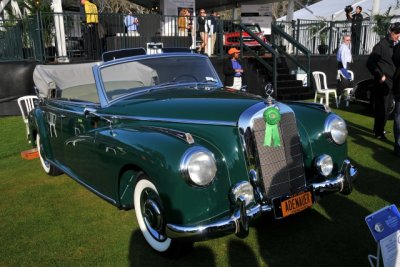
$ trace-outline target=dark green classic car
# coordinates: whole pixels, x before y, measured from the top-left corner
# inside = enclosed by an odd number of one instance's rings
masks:
[[[323,195],[336,192],[350,194],[357,171],[347,158],[347,130],[345,121],[321,104],[295,102],[283,104],[271,98],[266,99],[244,92],[224,88],[209,59],[202,55],[187,53],[166,53],[155,55],[142,55],[117,59],[106,62],[52,66],[37,65],[33,75],[39,97],[39,104],[30,114],[31,138],[38,145],[42,167],[50,175],[66,174],[105,200],[121,209],[135,209],[139,226],[147,242],[154,250],[167,255],[180,253],[193,242],[235,233],[240,237],[245,237],[249,230],[249,222],[263,213],[271,213],[277,218],[283,218],[308,208]]]

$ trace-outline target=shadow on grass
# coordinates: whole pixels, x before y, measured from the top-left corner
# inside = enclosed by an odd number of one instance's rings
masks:
[[[353,164],[357,166],[360,174],[361,174],[360,181],[361,182],[355,183],[355,188],[359,191],[367,195],[376,196],[390,203],[398,205],[400,204],[400,200],[398,196],[400,189],[400,176],[396,177],[390,175],[382,172],[375,168],[369,168],[373,166],[377,166],[376,162],[387,167],[387,169],[400,173],[399,159],[395,157],[392,147],[394,142],[388,140],[384,141],[374,139],[372,132],[368,129],[362,126],[347,122],[350,136],[355,140],[352,142],[362,147],[368,147],[372,149],[371,159],[366,159],[369,155],[365,155],[365,160],[364,164],[358,162],[354,159],[351,160]],[[370,140],[376,140],[373,142]]]
[[[282,220],[275,221],[270,218],[263,218],[257,222],[257,234],[261,254],[268,266],[357,266],[368,266],[367,257],[368,253],[374,252],[374,243],[364,222],[364,217],[370,212],[345,197],[336,194],[332,194],[320,200],[318,205],[322,207],[323,212],[318,212],[312,209]]]
[[[256,256],[252,248],[246,244],[243,240],[239,239],[236,239],[229,242],[228,247],[229,266],[234,267],[240,267],[247,266],[256,267],[260,266],[257,261]]]
[[[180,258],[176,259],[170,259],[162,256],[156,253],[147,243],[142,234],[140,230],[133,231],[130,239],[130,243],[128,256],[129,266],[133,267],[133,266],[137,267],[172,266],[176,267],[181,266],[189,267],[198,266],[209,266],[211,267],[216,266],[214,254],[212,250],[208,248],[200,245],[201,243],[192,250],[185,255]]]

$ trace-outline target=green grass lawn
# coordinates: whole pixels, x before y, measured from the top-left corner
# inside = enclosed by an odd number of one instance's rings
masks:
[[[364,221],[365,216],[389,204],[400,206],[400,159],[393,156],[393,134],[388,135],[389,141],[384,142],[374,139],[372,134],[373,118],[365,115],[365,107],[350,103],[350,107],[334,110],[346,119],[349,129],[349,157],[359,170],[359,176],[353,192],[349,197],[336,194],[325,197],[311,209],[283,220],[275,221],[268,217],[263,217],[254,222],[246,239],[239,239],[233,235],[224,238],[203,242],[195,243],[194,250],[180,260],[165,259],[152,252],[141,235],[133,211],[120,211],[93,194],[65,175],[50,177],[43,172],[38,159],[29,161],[20,158],[20,152],[31,147],[26,141],[24,125],[20,117],[0,117],[0,266],[204,266],[337,266],[369,266],[367,255],[376,253],[376,245]],[[388,121],[387,130],[392,131],[392,121]]]

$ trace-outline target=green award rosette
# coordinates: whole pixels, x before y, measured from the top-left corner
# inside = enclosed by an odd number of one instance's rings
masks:
[[[263,117],[266,124],[265,134],[264,141],[264,146],[277,147],[279,147],[281,142],[280,141],[280,136],[278,126],[279,121],[280,123],[281,117],[281,116],[278,108],[274,107],[270,107],[265,110],[263,114]]]

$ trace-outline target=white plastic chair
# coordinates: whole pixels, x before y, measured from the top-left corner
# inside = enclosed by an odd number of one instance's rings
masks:
[[[22,117],[26,127],[27,137],[30,143],[29,136],[28,117],[29,112],[35,107],[34,102],[35,99],[37,99],[37,96],[31,95],[27,95],[29,96],[24,96],[17,99],[18,103],[21,113]]]
[[[353,92],[353,87],[348,87],[350,88],[345,88],[344,87],[343,92],[345,92],[346,100],[346,107],[348,107],[352,92]],[[338,69],[337,75],[337,79],[340,81],[344,78],[343,74]],[[353,71],[349,70],[347,70],[350,75],[352,81],[354,81],[354,75]],[[339,103],[340,105],[341,97],[341,96],[339,96]]]
[[[327,81],[325,73],[320,71],[313,71],[312,74],[314,78],[316,86],[317,91],[316,89],[314,101],[315,103],[317,100],[318,95],[320,95],[320,103],[322,104],[325,97],[325,105],[329,107],[329,94],[333,94],[335,99],[336,105],[337,108],[338,106],[338,102],[336,89],[329,89],[327,86]]]

